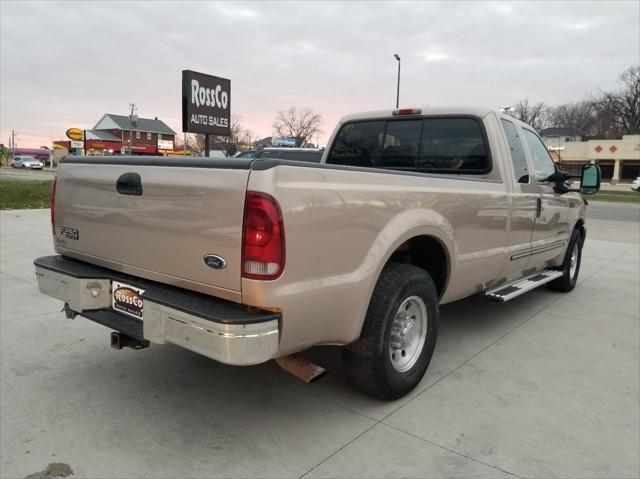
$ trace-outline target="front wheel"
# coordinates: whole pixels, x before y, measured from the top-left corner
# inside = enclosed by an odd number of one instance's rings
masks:
[[[356,341],[343,349],[343,360],[348,377],[356,387],[373,396],[388,400],[400,398],[415,388],[424,375],[434,352],[438,330],[438,299],[434,282],[426,271],[412,265],[397,263],[391,263],[385,267],[375,287],[368,309],[360,338]]]
[[[549,288],[556,291],[565,292],[572,291],[576,286],[581,263],[581,254],[584,240],[582,234],[579,229],[574,229],[569,242],[563,263],[561,268],[564,274],[560,277],[548,283]]]

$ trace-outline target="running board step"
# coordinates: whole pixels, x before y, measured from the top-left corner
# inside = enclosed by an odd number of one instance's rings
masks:
[[[564,272],[556,270],[546,269],[515,281],[511,283],[501,285],[484,293],[486,298],[500,302],[506,302],[553,280],[562,276]]]

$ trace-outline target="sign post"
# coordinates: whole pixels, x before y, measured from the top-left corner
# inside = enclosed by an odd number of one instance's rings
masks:
[[[66,135],[70,141],[70,148],[74,148],[77,152],[77,149],[83,149],[86,155],[85,141],[86,143],[86,131],[78,128],[70,128],[66,131]]]
[[[230,120],[231,98],[230,80],[189,70],[182,70],[182,129],[186,137],[186,132],[205,134],[205,156],[209,156],[209,144],[211,135],[224,136],[230,136]]]

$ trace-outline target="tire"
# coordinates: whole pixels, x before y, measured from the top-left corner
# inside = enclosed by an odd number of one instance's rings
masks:
[[[570,292],[575,288],[580,270],[583,242],[583,236],[579,229],[576,228],[572,233],[561,269],[564,275],[548,283],[549,289],[562,292]],[[572,270],[572,258],[575,251],[575,267]]]
[[[431,277],[425,270],[408,264],[390,263],[383,270],[374,289],[366,315],[360,338],[343,349],[343,360],[347,376],[355,386],[369,395],[386,400],[398,399],[413,390],[424,376],[434,351],[438,330],[438,299],[435,285]],[[413,325],[403,330],[402,326],[407,326],[408,322]]]

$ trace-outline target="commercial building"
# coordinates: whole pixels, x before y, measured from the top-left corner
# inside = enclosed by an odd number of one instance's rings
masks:
[[[92,129],[84,130],[84,140],[58,141],[54,143],[65,148],[71,153],[91,155],[101,155],[124,154],[128,152],[129,144],[129,135],[131,130],[131,154],[138,155],[157,155],[172,154],[174,150],[176,132],[158,118],[138,118],[132,125],[128,116],[111,114],[105,114]]]
[[[545,143],[549,145],[553,144],[555,146],[561,146],[568,142],[578,142],[586,140],[586,135],[578,129],[574,127],[553,127],[540,130],[540,135]]]
[[[640,135],[626,135],[619,139],[612,140],[592,139],[585,141],[578,141],[566,140],[567,136],[548,136],[541,135],[554,160],[566,171],[573,174],[579,174],[583,164],[596,163],[601,167],[603,181],[614,183],[631,181],[640,175]]]

